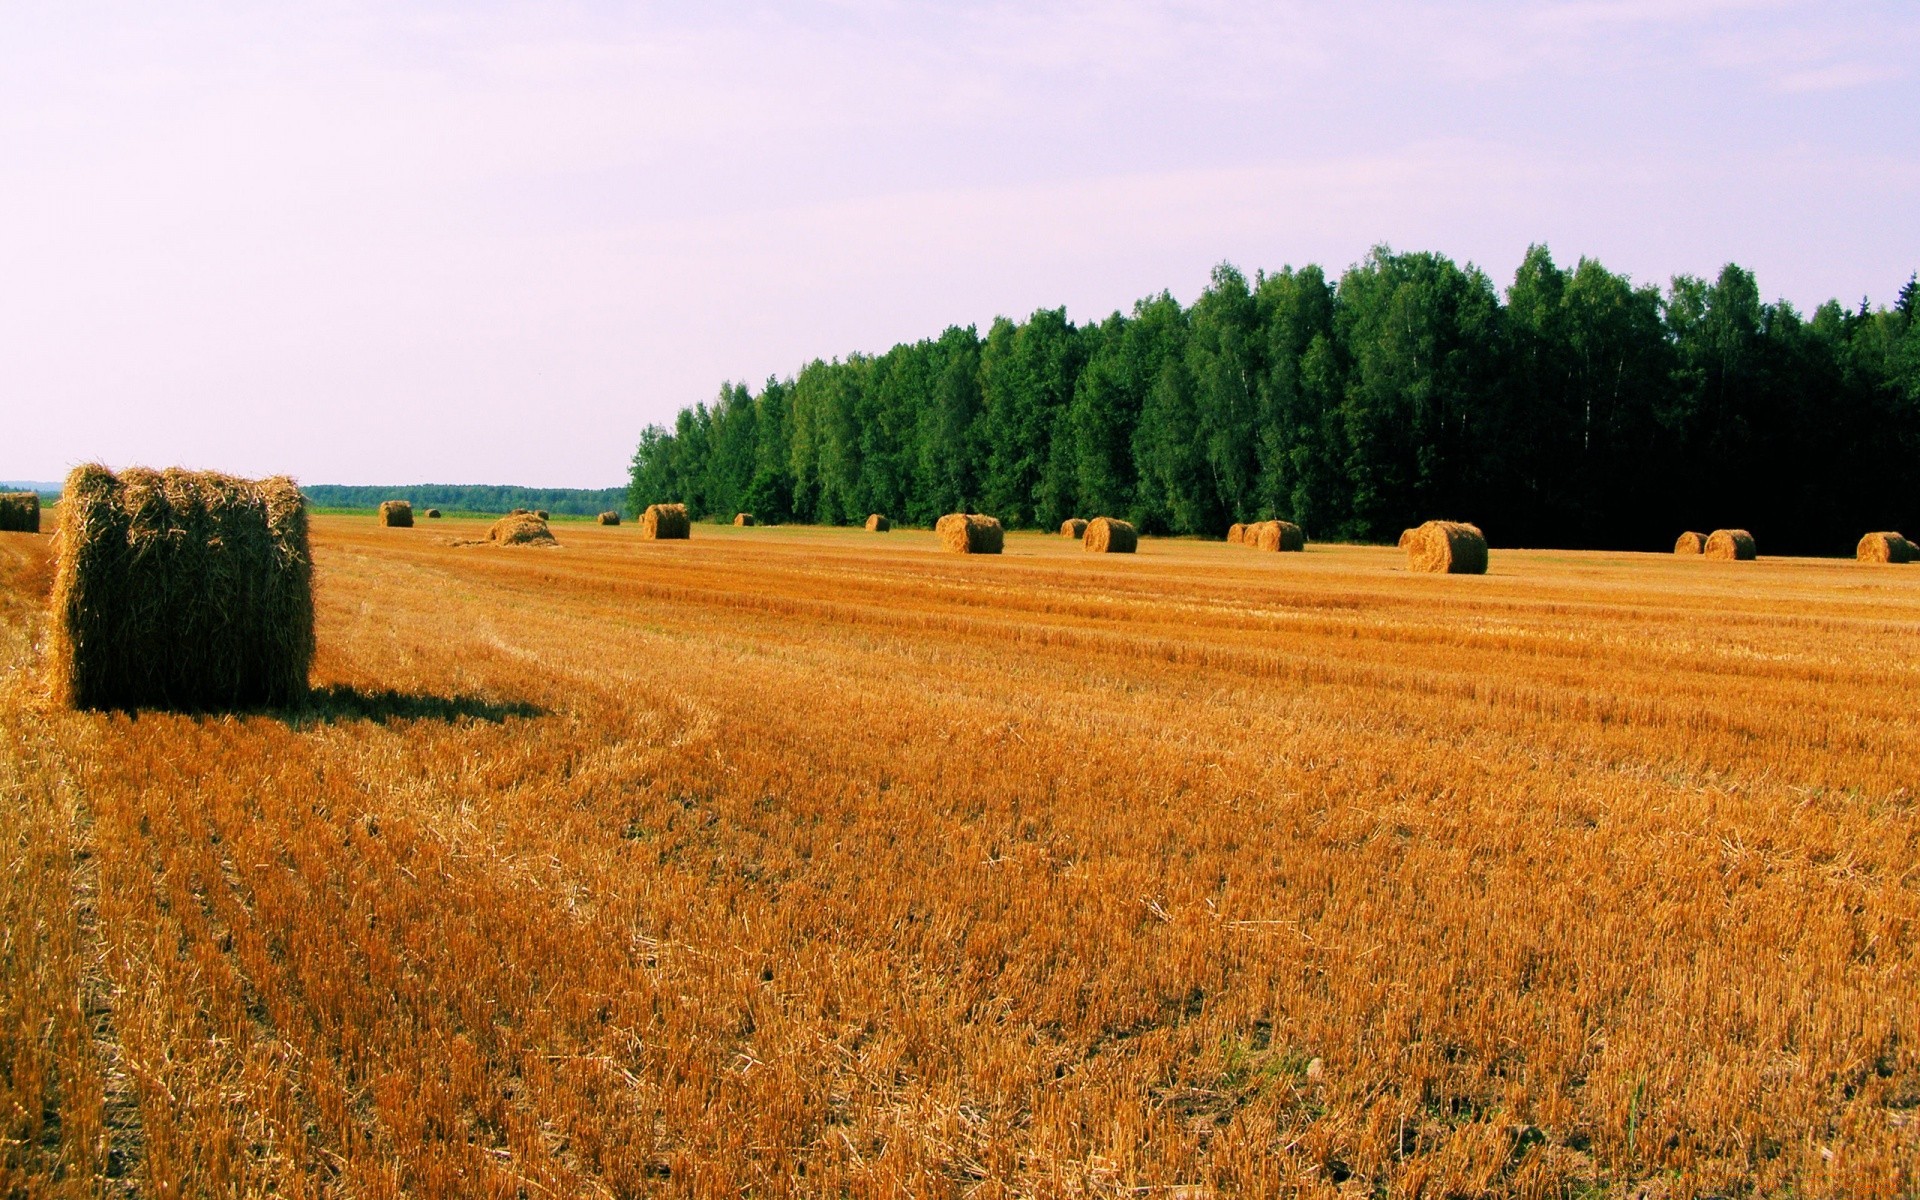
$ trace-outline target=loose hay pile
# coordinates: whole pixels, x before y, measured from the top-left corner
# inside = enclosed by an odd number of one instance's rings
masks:
[[[751,513],[742,512],[736,514],[733,521],[734,526],[739,527],[751,527],[757,524],[755,516]]]
[[[1745,530],[1720,529],[1715,531],[1707,538],[1703,550],[1704,557],[1710,559],[1748,561],[1757,558],[1757,547],[1753,536]]]
[[[621,524],[621,515],[616,511],[609,510],[599,513],[597,517],[598,524],[604,526],[617,526]]]
[[[1005,530],[997,518],[985,515],[953,513],[941,517],[934,528],[944,550],[951,552],[973,554],[1002,554]]]
[[[1123,520],[1105,517],[1098,517],[1085,524],[1083,543],[1085,551],[1107,553],[1134,553],[1137,547],[1138,537],[1135,527]]]
[[[690,520],[685,504],[650,504],[643,513],[641,534],[644,538],[660,540],[690,539]]]
[[[1272,552],[1303,552],[1306,542],[1304,531],[1297,525],[1290,522],[1274,520],[1261,522],[1246,526],[1243,532],[1244,544],[1260,550]]]
[[[559,545],[550,530],[547,521],[537,514],[521,511],[507,515],[494,522],[489,529],[487,541],[499,545]]]
[[[1069,518],[1061,524],[1059,532],[1063,537],[1075,539],[1079,539],[1084,537],[1089,524],[1087,520],[1079,518]]]
[[[381,503],[379,507],[379,523],[384,527],[407,528],[412,527],[414,523],[412,507],[410,502],[405,500],[388,500]]]
[[[1673,552],[1677,555],[1698,555],[1703,553],[1707,541],[1706,536],[1697,532],[1683,532],[1676,541]]]
[[[47,663],[55,702],[78,708],[156,707],[198,709],[285,705],[305,698],[315,642],[306,499],[285,476],[254,481],[203,471],[130,469],[117,476],[102,465],[87,465],[69,474],[58,514],[58,561],[52,595]]]
[[[0,531],[39,533],[40,529],[40,503],[38,494],[34,492],[17,492],[13,493],[0,493]]]
[[[891,530],[891,522],[889,518],[879,513],[872,513],[866,520],[864,528],[870,532],[886,532]]]
[[[1857,561],[1879,563],[1911,563],[1920,551],[1899,532],[1870,532],[1863,536],[1857,546],[1856,553]]]
[[[1402,542],[1408,553],[1408,568],[1414,571],[1442,573],[1483,574],[1487,571],[1488,550],[1484,535],[1476,526],[1467,523],[1435,520],[1426,522],[1402,537]]]
[[[1229,528],[1226,539],[1229,544],[1244,544],[1245,538],[1246,525],[1239,523],[1234,523]]]

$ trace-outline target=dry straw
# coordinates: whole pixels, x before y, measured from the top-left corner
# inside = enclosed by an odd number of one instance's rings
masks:
[[[1226,539],[1229,544],[1245,544],[1245,533],[1247,526],[1241,523],[1234,523],[1229,528]]]
[[[889,518],[879,513],[872,513],[866,520],[864,528],[870,532],[886,532],[891,530],[891,522]]]
[[[58,703],[80,708],[156,707],[206,709],[294,704],[305,697],[315,642],[306,499],[285,476],[254,481],[204,471],[130,469],[117,476],[102,465],[86,465],[69,474],[58,513],[58,560],[52,596],[47,660],[52,694]]]
[[[1287,521],[1270,520],[1246,526],[1243,534],[1244,544],[1260,550],[1274,552],[1304,552],[1306,542],[1304,531],[1297,525]]]
[[[0,493],[0,531],[39,533],[40,529],[40,503],[38,494],[34,492],[16,492],[12,493]]]
[[[1080,539],[1085,536],[1089,523],[1086,519],[1076,518],[1069,518],[1061,524],[1059,532],[1064,537],[1074,539]]]
[[[953,513],[941,517],[934,528],[944,550],[952,552],[971,554],[999,554],[1003,550],[1004,530],[998,518],[986,515]]]
[[[410,502],[405,500],[388,500],[381,503],[379,507],[379,521],[382,526],[400,528],[412,527],[414,523],[412,507]]]
[[[671,504],[655,504],[647,506],[642,517],[641,534],[643,538],[661,540],[690,539],[690,521],[685,504]]]
[[[1475,526],[1467,523],[1435,520],[1426,522],[1402,538],[1408,553],[1408,567],[1414,571],[1463,574],[1484,574],[1488,564],[1488,550],[1484,534]]]
[[[597,522],[603,526],[617,526],[621,524],[621,515],[616,511],[610,510],[598,513]]]
[[[1713,532],[1707,539],[1703,549],[1704,556],[1709,559],[1749,561],[1757,558],[1757,548],[1753,536],[1745,530],[1720,529]]]
[[[1917,552],[1916,547],[1899,532],[1871,532],[1861,537],[1856,550],[1856,558],[1862,562],[1885,563],[1906,563],[1914,561]]]
[[[733,520],[733,524],[737,527],[749,527],[757,525],[756,517],[750,513],[742,512],[736,514]]]
[[[427,508],[424,513],[424,517],[428,519],[439,519],[442,515],[441,511],[437,508]]]
[[[1418,534],[1418,528],[1409,528],[1404,530],[1398,539],[1397,546],[1401,549],[1406,549]]]
[[[1707,540],[1706,536],[1697,532],[1689,531],[1681,534],[1676,541],[1673,550],[1676,555],[1698,555],[1703,553]]]
[[[490,526],[487,541],[501,545],[559,545],[550,530],[547,521],[537,514],[522,511],[510,514],[499,519]]]
[[[1085,523],[1083,546],[1086,551],[1105,553],[1134,553],[1137,547],[1138,535],[1135,527],[1126,521],[1102,516]]]

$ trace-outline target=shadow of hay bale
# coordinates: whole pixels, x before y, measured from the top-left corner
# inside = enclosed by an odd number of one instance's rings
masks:
[[[499,702],[473,696],[446,696],[385,690],[366,690],[350,686],[332,685],[311,690],[305,704],[274,711],[294,727],[360,721],[384,724],[396,721],[432,720],[445,722],[472,720],[501,723],[511,718],[535,718],[549,715],[548,710],[529,703],[513,701]]]

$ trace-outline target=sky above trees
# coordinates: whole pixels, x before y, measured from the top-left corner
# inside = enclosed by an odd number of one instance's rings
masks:
[[[1890,305],[1920,257],[1920,11],[1912,3],[1565,3],[1142,4],[438,5],[11,5],[0,38],[0,393],[6,400],[0,478],[54,478],[82,459],[292,472],[310,482],[372,483],[429,478],[573,487],[620,484],[640,429],[713,394],[719,379],[758,383],[822,355],[880,351],[940,329],[1064,305],[1072,321],[1095,321],[1165,287],[1190,304],[1223,260],[1250,272],[1318,262],[1335,275],[1380,243],[1476,263],[1504,285],[1534,242],[1568,263],[1592,255],[1640,284],[1751,267],[1764,294],[1810,310],[1830,297]]]

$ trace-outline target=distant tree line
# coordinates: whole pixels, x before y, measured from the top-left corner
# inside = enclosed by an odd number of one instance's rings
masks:
[[[374,509],[385,499],[409,500],[416,508],[435,507],[445,511],[489,514],[504,513],[516,508],[547,511],[557,514],[589,516],[622,507],[628,489],[539,489],[509,486],[432,484],[387,486],[319,485],[303,485],[301,490],[311,505],[320,508]]]
[[[1068,516],[1123,515],[1150,532],[1218,535],[1232,522],[1279,517],[1301,523],[1315,539],[1390,541],[1406,526],[1434,516],[1479,522],[1496,545],[1664,549],[1682,528],[1749,527],[1769,552],[1839,553],[1870,528],[1920,529],[1920,342],[1911,277],[1891,309],[1826,303],[1806,318],[1785,302],[1763,303],[1752,273],[1729,264],[1713,282],[1681,275],[1662,293],[1584,259],[1568,270],[1534,246],[1503,297],[1486,274],[1437,254],[1378,250],[1333,282],[1316,266],[1248,277],[1223,264],[1191,307],[1164,293],[1078,328],[1058,309],[994,323],[983,339],[971,326],[875,355],[809,363],[792,379],[770,379],[757,394],[738,383],[643,434],[632,461],[630,505],[683,500],[698,514],[828,523],[857,522],[873,511],[922,525],[951,510],[987,511],[1013,526],[1053,526]]]

